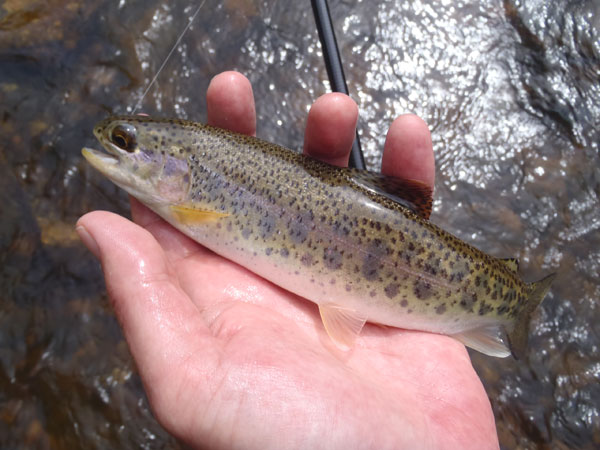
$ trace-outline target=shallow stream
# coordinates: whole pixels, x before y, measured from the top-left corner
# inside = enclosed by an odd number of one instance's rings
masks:
[[[387,127],[396,115],[411,111],[426,119],[432,131],[437,165],[434,222],[494,256],[520,258],[523,278],[531,282],[552,271],[560,274],[532,324],[529,355],[523,362],[470,354],[492,402],[502,448],[598,448],[600,444],[600,155],[600,3],[592,1],[486,0],[348,1],[330,2],[351,95],[360,106],[359,131],[369,167],[377,170]],[[76,237],[73,223],[85,212],[104,208],[128,216],[127,196],[87,165],[80,154],[82,146],[96,146],[91,126],[109,114],[131,112],[198,4],[183,0],[0,1],[0,448],[180,448],[152,417],[140,381],[108,301],[100,268]],[[211,77],[222,71],[236,69],[249,76],[256,93],[259,136],[293,148],[301,148],[305,117],[310,104],[329,88],[309,2],[208,0],[140,108],[147,114],[205,120],[204,94]]]

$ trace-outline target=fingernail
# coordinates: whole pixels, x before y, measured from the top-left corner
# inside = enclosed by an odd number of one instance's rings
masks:
[[[79,224],[76,228],[76,232],[78,233],[79,237],[86,247],[98,258],[100,257],[100,251],[97,243],[93,237],[89,233],[85,227]]]

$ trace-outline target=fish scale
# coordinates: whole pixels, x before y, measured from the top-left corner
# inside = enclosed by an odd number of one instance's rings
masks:
[[[240,264],[284,288],[318,304],[327,332],[340,347],[350,347],[365,321],[398,327],[451,335],[474,348],[496,357],[510,354],[498,334],[507,333],[511,351],[518,356],[525,351],[529,318],[548,291],[553,275],[537,283],[525,284],[518,275],[515,262],[494,258],[469,245],[427,220],[431,201],[423,188],[412,182],[354,169],[331,166],[272,143],[205,125],[181,120],[163,120],[136,116],[109,118],[96,126],[94,132],[108,154],[84,148],[84,154],[91,164],[182,232],[219,254]]]

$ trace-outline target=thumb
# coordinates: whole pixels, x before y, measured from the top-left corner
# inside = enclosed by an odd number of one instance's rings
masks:
[[[152,404],[158,414],[168,416],[170,407],[176,407],[172,397],[177,395],[178,384],[177,373],[182,374],[189,362],[215,348],[214,339],[200,313],[188,296],[182,290],[163,250],[153,236],[146,230],[118,215],[101,210],[84,215],[77,223],[76,229],[85,245],[100,259],[104,273],[108,292]],[[205,370],[210,371],[213,358],[207,357]]]

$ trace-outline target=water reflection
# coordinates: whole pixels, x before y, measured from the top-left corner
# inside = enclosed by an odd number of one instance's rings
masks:
[[[368,165],[376,169],[388,125],[398,113],[416,112],[431,125],[438,167],[434,221],[493,255],[519,257],[525,278],[531,280],[554,270],[561,274],[532,325],[530,358],[520,363],[471,355],[494,406],[501,443],[505,448],[549,445],[590,448],[600,445],[599,324],[600,222],[598,153],[600,110],[600,7],[597,2],[499,1],[331,1],[350,91],[361,107],[360,131]],[[0,149],[0,199],[2,203],[0,242],[2,308],[0,316],[0,381],[3,392],[0,440],[3,447],[172,447],[178,445],[154,422],[129,355],[105,295],[100,269],[73,234],[73,223],[83,212],[101,208],[128,214],[125,195],[83,163],[79,153],[82,146],[95,144],[90,128],[108,113],[132,110],[197,6],[186,1],[110,2],[102,0],[79,2],[29,0],[5,3],[0,11]],[[146,113],[198,119],[205,118],[203,94],[212,75],[232,68],[247,73],[255,88],[260,136],[299,149],[307,108],[328,86],[312,15],[306,4],[276,1],[209,0],[141,106]]]

